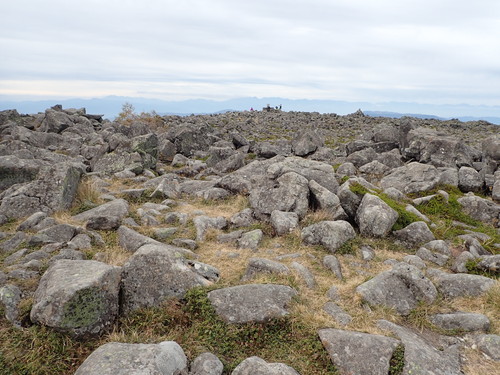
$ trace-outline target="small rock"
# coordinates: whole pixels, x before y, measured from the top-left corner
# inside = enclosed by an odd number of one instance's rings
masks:
[[[323,265],[334,273],[334,274],[339,280],[343,280],[341,265],[337,258],[333,255],[326,255],[323,259]]]
[[[294,261],[291,265],[299,274],[306,284],[306,286],[310,289],[314,289],[317,287],[317,283],[314,276],[310,271],[310,270],[300,263]]]
[[[352,320],[352,317],[348,314],[339,306],[333,302],[327,302],[324,307],[324,311],[335,319],[339,325],[343,326],[347,326]]]

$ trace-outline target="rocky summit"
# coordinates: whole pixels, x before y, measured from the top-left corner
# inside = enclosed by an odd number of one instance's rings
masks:
[[[365,116],[361,111],[348,115],[271,111],[231,112],[216,115],[160,116],[154,113],[123,113],[113,122],[79,109],[56,107],[28,116],[11,109],[0,114],[0,374],[72,374],[255,375],[259,374],[416,375],[498,374],[500,351],[500,127],[484,122],[437,121],[405,117],[398,119]]]

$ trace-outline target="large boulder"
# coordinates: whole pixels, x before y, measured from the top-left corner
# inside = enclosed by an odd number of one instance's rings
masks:
[[[76,195],[80,179],[85,169],[83,165],[78,163],[65,162],[63,163],[52,165],[42,168],[39,173],[40,178],[24,184],[13,186],[5,192],[0,207],[0,214],[7,217],[18,218],[28,216],[36,212],[41,211],[49,214],[60,210],[66,210],[70,208]]]
[[[100,262],[87,260],[59,260],[50,267],[42,277],[34,296],[34,301],[30,316],[32,321],[80,337],[98,334],[111,328],[118,314],[119,305],[118,299],[121,269]]]
[[[370,237],[383,237],[387,235],[397,220],[399,216],[397,212],[386,204],[382,199],[369,193],[365,194],[357,211],[356,216],[356,221],[358,224],[362,235]]]
[[[302,230],[301,235],[302,240],[307,244],[315,245],[320,244],[332,253],[339,249],[345,242],[355,238],[356,234],[353,227],[347,221],[340,220],[336,221],[324,221],[308,226]]]
[[[457,200],[467,214],[473,218],[480,221],[486,222],[490,222],[499,218],[500,216],[500,204],[497,204],[490,200],[483,198],[477,196],[472,193],[470,193],[462,197]]]
[[[73,215],[73,219],[79,221],[83,221],[96,220],[96,218],[116,218],[120,220],[127,216],[129,211],[129,205],[127,201],[123,199],[116,199],[98,206],[89,210],[83,212],[74,216]]]
[[[391,358],[396,348],[400,345],[400,341],[386,336],[328,328],[319,330],[318,333],[321,341],[328,353],[333,363],[341,372],[341,374],[354,374],[387,375],[389,371]]]
[[[140,308],[157,306],[167,299],[174,297],[183,297],[187,290],[200,286],[207,286],[213,283],[196,271],[200,264],[192,266],[182,257],[176,256],[175,249],[171,251],[167,245],[146,244],[139,248],[123,267],[121,287],[121,310],[126,314]]]
[[[230,375],[300,375],[299,373],[289,366],[282,363],[269,363],[262,359],[258,357],[254,356],[246,359],[237,366]]]
[[[420,192],[430,190],[438,185],[440,178],[440,173],[433,165],[423,164],[417,162],[413,162],[395,169],[388,175],[381,179],[381,188],[386,189],[390,187],[396,188],[405,194]]]
[[[266,322],[272,319],[282,317],[288,315],[288,308],[293,297],[297,295],[297,291],[287,286],[270,284],[249,284],[215,290],[208,293],[208,297],[217,314],[228,323],[233,323]]]
[[[89,356],[76,371],[74,375],[184,375],[188,375],[187,359],[181,347],[176,343],[172,341],[165,341],[158,344],[133,344],[112,342],[102,345]]]
[[[464,274],[449,274],[441,271],[439,272],[435,272],[432,276],[434,279],[437,289],[445,298],[468,297],[473,297],[482,295],[495,285],[495,281],[487,277],[478,275]]]
[[[317,183],[314,179],[309,182],[309,187],[311,195],[312,206],[315,208],[324,210],[330,215],[332,220],[344,220],[348,218],[343,208],[337,195],[332,192],[326,188]]]
[[[275,234],[279,236],[288,234],[296,228],[298,227],[299,221],[299,216],[294,212],[285,212],[277,210],[271,211],[270,222],[275,232]]]
[[[372,305],[382,305],[390,308],[394,308],[400,315],[407,315],[422,302],[431,303],[437,298],[437,290],[430,280],[424,276],[422,272],[414,266],[404,263],[399,263],[390,270],[383,272],[366,282],[358,286],[356,290],[362,297],[367,302]]]
[[[307,212],[309,204],[309,191],[308,182],[306,178],[294,172],[287,172],[276,179],[276,185],[263,185],[262,187],[253,189],[250,193],[249,201],[251,206],[254,210],[255,215],[265,217],[269,217],[274,210],[289,212],[295,212],[300,218],[304,217]]]
[[[295,155],[300,156],[305,156],[314,153],[318,148],[323,146],[324,141],[317,131],[313,129],[306,129],[298,132],[292,141],[292,151]]]
[[[445,136],[431,129],[422,128],[419,128],[408,131],[407,138],[408,145],[401,148],[403,156],[407,159],[413,159],[422,163],[431,164],[437,167],[452,167],[471,166],[475,159],[479,157],[478,151],[473,149],[457,138],[449,136]]]
[[[382,320],[378,322],[380,328],[390,331],[399,337],[404,346],[404,361],[403,374],[408,375],[422,375],[426,374],[441,375],[459,375],[463,374],[461,370],[460,361],[460,345],[456,341],[446,340],[441,340],[441,345],[437,348],[430,344],[428,340],[420,336],[411,330],[397,325],[388,321]]]
[[[484,179],[480,175],[474,168],[464,166],[459,169],[458,174],[458,186],[462,192],[478,192],[482,190],[484,183]]]
[[[0,156],[0,191],[4,190],[13,185],[32,181],[36,179],[41,167],[45,164],[40,161],[32,159],[21,159],[14,155],[7,155],[5,156]]]
[[[410,224],[401,230],[395,231],[394,230],[393,234],[399,242],[400,241],[406,245],[412,247],[417,247],[422,244],[435,240],[435,236],[424,221],[418,221]]]

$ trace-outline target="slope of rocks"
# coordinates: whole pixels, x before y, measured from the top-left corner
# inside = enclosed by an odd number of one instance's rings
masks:
[[[500,129],[488,123],[366,117],[360,111],[348,116],[288,112],[237,112],[215,115],[161,118],[162,125],[137,122],[128,125],[107,121],[82,109],[66,109],[56,106],[36,115],[20,115],[14,110],[0,112],[0,303],[4,330],[12,326],[23,332],[31,326],[45,327],[72,340],[103,340],[104,344],[72,366],[77,374],[135,373],[140,374],[396,374],[467,374],[480,362],[484,375],[493,374],[500,358],[500,228]],[[218,336],[220,346],[171,341],[164,336],[144,343],[122,335],[123,342],[111,342],[126,319],[148,309],[162,308],[172,301],[195,317],[227,331],[254,324],[264,330],[277,322],[300,322],[315,336],[310,342],[318,362],[307,366],[294,358],[268,356],[257,346],[235,364],[226,349],[227,343]],[[178,317],[178,330],[191,324]]]

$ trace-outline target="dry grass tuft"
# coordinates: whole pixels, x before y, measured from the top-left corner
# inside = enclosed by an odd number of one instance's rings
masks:
[[[478,350],[470,349],[466,349],[464,352],[463,370],[466,375],[498,375],[499,366],[497,362],[487,358]]]

